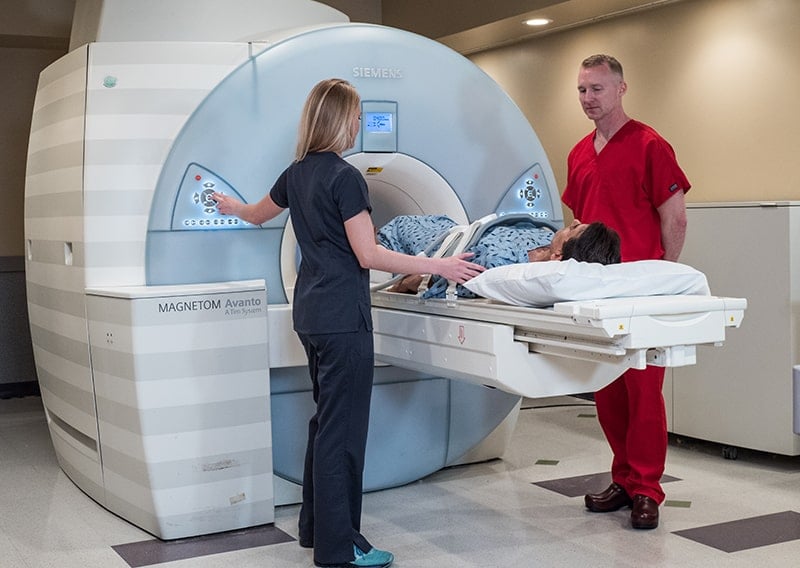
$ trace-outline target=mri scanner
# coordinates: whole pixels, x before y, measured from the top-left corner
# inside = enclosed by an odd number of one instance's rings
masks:
[[[307,420],[314,411],[304,354],[291,328],[291,300],[298,255],[287,213],[259,227],[219,214],[209,194],[219,190],[253,203],[292,160],[298,117],[306,95],[317,80],[337,76],[353,82],[362,97],[362,131],[347,158],[367,179],[376,227],[399,214],[443,213],[464,224],[489,214],[523,214],[552,227],[564,225],[555,180],[540,142],[524,116],[498,85],[468,60],[440,44],[400,30],[349,22],[329,8],[288,29],[277,14],[269,31],[250,41],[96,41],[76,48],[42,72],[34,108],[27,170],[25,216],[27,293],[37,371],[52,439],[61,468],[82,490],[105,507],[160,538],[171,539],[273,522],[275,505],[299,498]],[[740,325],[745,303],[731,298],[695,297],[566,303],[547,309],[518,308],[485,301],[427,301],[379,291],[373,294],[377,361],[364,483],[367,491],[409,483],[449,465],[501,456],[516,421],[521,396],[541,397],[597,390],[631,367],[693,364],[696,344],[721,344],[727,327]]]

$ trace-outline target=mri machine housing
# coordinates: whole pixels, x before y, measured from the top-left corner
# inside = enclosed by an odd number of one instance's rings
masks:
[[[303,354],[291,329],[291,289],[298,255],[285,214],[263,226],[251,226],[217,214],[207,194],[220,189],[255,202],[292,159],[297,120],[305,95],[319,79],[338,75],[354,82],[363,99],[363,130],[348,158],[367,178],[376,226],[401,213],[446,213],[462,224],[494,212],[524,212],[555,227],[562,223],[554,179],[539,141],[524,116],[493,81],[464,58],[433,41],[381,26],[339,24],[280,32],[259,43],[99,42],[75,50],[43,71],[34,110],[26,188],[26,229],[28,297],[37,368],[50,430],[60,465],[76,484],[101,504],[161,538],[176,538],[272,522],[272,503],[289,500],[301,476],[307,418],[313,409]],[[376,296],[376,355],[387,363],[377,366],[364,488],[375,489],[411,482],[447,465],[502,455],[522,395],[541,396],[582,392],[603,386],[631,365],[694,363],[693,343],[721,342],[725,326],[738,325],[743,307],[707,299],[703,304],[648,310],[643,302],[565,306],[555,310],[532,310],[538,331],[525,330],[526,315],[493,306],[500,319],[488,322],[480,303],[456,317],[438,302],[402,306],[380,294]],[[703,321],[703,332],[678,332],[665,341],[663,331],[678,321]],[[459,368],[467,348],[489,363],[481,374]],[[646,322],[656,325],[643,343],[627,333]],[[266,482],[274,468],[276,491]]]
[[[248,203],[258,200],[292,159],[297,120],[306,94],[321,77],[346,76],[356,85],[362,98],[362,132],[346,159],[362,171],[369,185],[376,226],[399,214],[445,213],[462,223],[498,210],[523,212],[557,227],[562,222],[553,178],[540,143],[519,110],[492,80],[465,59],[435,43],[401,31],[366,25],[346,25],[303,31],[276,42],[229,74],[204,100],[187,121],[171,147],[154,192],[147,233],[146,270],[148,286],[265,278],[270,306],[271,380],[275,466],[281,478],[301,482],[306,419],[313,411],[304,359],[291,328],[289,302],[298,259],[285,214],[261,227],[248,226],[218,214],[204,196],[216,189],[236,194]],[[520,397],[439,379],[435,369],[422,375],[391,367],[379,367],[376,372],[375,415],[370,431],[379,442],[369,447],[370,463],[365,474],[365,487],[373,489],[407,483],[454,462],[481,442],[515,410]],[[363,45],[370,45],[370,57],[365,58]],[[490,449],[493,458],[503,452]]]
[[[268,43],[96,42],[75,50],[42,72],[35,105],[26,186],[26,229],[28,296],[38,373],[56,453],[65,472],[95,500],[163,539],[271,522],[266,511],[301,479],[307,417],[313,408],[303,354],[291,329],[291,290],[297,255],[284,215],[262,227],[234,225],[208,209],[204,192],[213,186],[255,202],[291,160],[300,107],[310,87],[322,77],[343,76],[355,83],[379,132],[391,117],[393,130],[360,138],[348,159],[363,171],[369,184],[376,225],[400,213],[446,213],[461,222],[514,206],[557,227],[561,222],[555,184],[542,147],[523,115],[494,82],[463,57],[436,43],[405,32],[369,25],[337,25],[284,32]],[[374,489],[407,483],[452,463],[500,456],[516,417],[520,395],[442,378],[439,374],[378,366],[364,487]],[[187,306],[225,306],[227,301],[256,302],[265,281],[268,308],[256,313],[196,309]],[[235,317],[222,344],[249,350],[245,357],[216,346],[221,332],[212,322]],[[191,437],[200,447],[195,454],[172,459],[167,439],[186,446]],[[240,439],[247,431],[248,447],[224,448],[207,440]],[[263,488],[262,478],[274,467],[277,495]],[[182,368],[155,372],[180,352]],[[237,362],[226,369],[207,366],[216,356]],[[271,395],[250,380],[260,370]],[[251,400],[261,400],[266,412],[250,410]],[[193,490],[203,496],[177,506]],[[268,331],[252,332],[260,317]],[[257,352],[268,349],[259,369]]]

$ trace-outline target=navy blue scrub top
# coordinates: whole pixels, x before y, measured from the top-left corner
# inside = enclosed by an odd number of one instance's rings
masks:
[[[293,163],[279,177],[270,191],[270,196],[278,207],[288,208],[302,257],[294,292],[293,309],[294,330],[299,333],[310,334],[351,332],[363,329],[372,330],[369,289],[369,270],[361,267],[347,239],[344,222],[364,210],[371,211],[366,182],[359,171],[333,152],[309,153],[302,161]]]

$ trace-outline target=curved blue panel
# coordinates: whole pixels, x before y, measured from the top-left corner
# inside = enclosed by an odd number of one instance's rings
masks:
[[[448,441],[448,452],[446,460],[447,465],[454,463],[472,449],[491,433],[499,424],[498,418],[505,419],[514,408],[520,400],[520,396],[481,386],[459,381],[450,381],[450,418],[449,424],[451,434]]]
[[[258,227],[233,216],[226,216],[219,213],[217,205],[212,196],[216,192],[224,193],[246,201],[235,189],[221,177],[196,163],[190,163],[187,167],[177,193],[171,217],[171,230],[175,231],[250,229],[254,229]]]
[[[495,211],[502,202],[504,211],[536,208],[537,214],[559,224],[562,218],[554,178],[541,144],[523,114],[494,81],[470,61],[441,44],[407,32],[379,26],[352,24],[307,31],[275,44],[234,71],[214,89],[187,122],[176,141],[165,164],[154,195],[149,224],[146,268],[148,284],[171,284],[251,278],[266,278],[271,303],[285,303],[280,276],[280,239],[286,216],[265,224],[260,236],[247,239],[221,232],[210,236],[201,231],[172,244],[172,211],[188,165],[195,163],[223,178],[248,202],[258,201],[292,159],[300,113],[305,97],[315,83],[327,77],[343,77],[355,84],[364,101],[389,101],[396,103],[397,152],[410,155],[437,171],[455,190],[471,220]],[[233,274],[229,266],[185,265],[183,248],[210,251],[214,256],[264,259],[249,266],[237,266]],[[360,139],[353,151],[361,151]],[[537,192],[530,192],[534,179]]]
[[[452,381],[394,367],[378,367],[376,371],[372,400],[364,477],[364,491],[370,491],[407,484],[426,476],[454,462],[486,438],[513,409],[519,400],[518,396],[459,381]],[[301,368],[273,370],[271,377],[271,417],[273,425],[273,464],[275,473],[283,478],[298,484],[302,483],[308,421],[315,410],[307,370]]]
[[[287,214],[249,230],[231,230],[212,221],[218,216],[207,203],[198,214],[196,198],[203,202],[203,190],[191,189],[192,174],[225,181],[226,190],[251,203],[260,200],[293,157],[300,111],[309,90],[320,80],[331,77],[346,78],[356,86],[363,100],[394,111],[392,148],[431,167],[453,188],[471,221],[492,212],[527,212],[558,227],[563,222],[556,183],[542,146],[523,114],[493,80],[467,59],[439,43],[402,31],[378,26],[350,24],[303,32],[273,45],[235,70],[211,92],[186,123],[166,160],[154,194],[148,228],[146,266],[147,284],[155,285],[265,278],[270,304],[287,303],[280,272],[280,250]],[[503,420],[518,401],[518,397],[474,386],[424,376],[397,378],[398,369],[377,369],[364,487],[374,489],[406,483],[432,473],[475,446]],[[313,405],[305,369],[275,369],[272,373],[272,405],[274,466],[276,474],[298,482],[301,475],[307,423]],[[187,230],[183,218],[205,220]],[[358,139],[352,152],[370,151]]]

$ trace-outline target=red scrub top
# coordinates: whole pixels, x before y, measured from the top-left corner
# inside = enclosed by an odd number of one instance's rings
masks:
[[[678,191],[687,192],[691,187],[687,178],[677,162],[674,150],[654,129],[641,122],[629,119],[598,154],[594,148],[595,130],[577,143],[568,156],[568,179],[562,200],[572,210],[575,217],[585,223],[600,221],[615,229],[620,235],[622,261],[651,259],[662,259],[664,254],[661,238],[660,219],[656,209]]]

